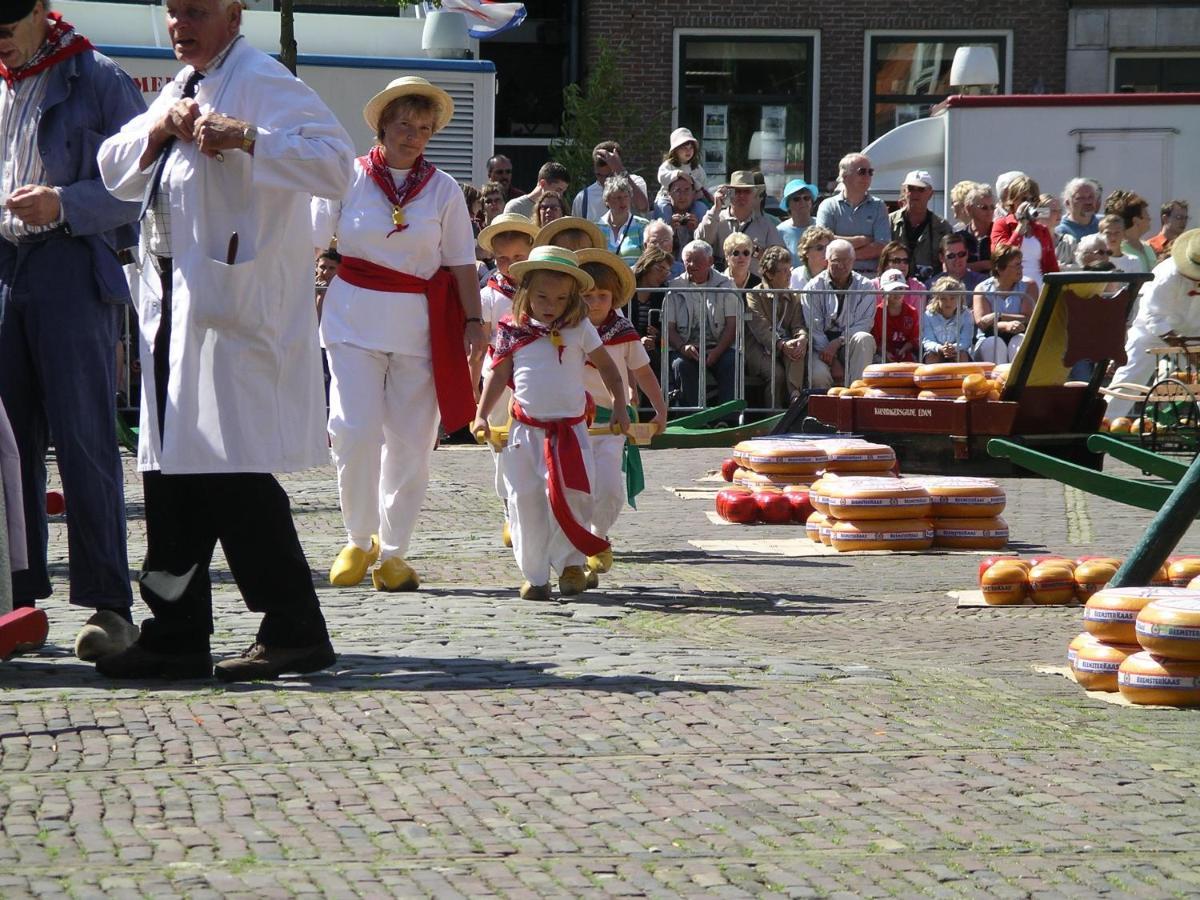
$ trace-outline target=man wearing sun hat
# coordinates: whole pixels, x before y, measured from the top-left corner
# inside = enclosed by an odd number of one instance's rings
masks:
[[[189,0],[182,11],[173,4],[166,8],[166,28],[182,70],[148,109],[101,145],[98,157],[103,183],[117,198],[140,203],[145,215],[138,272],[143,386],[138,461],[143,477],[148,548],[140,579],[142,595],[153,616],[127,651],[98,661],[97,670],[113,678],[195,678],[213,675],[210,641],[213,625],[209,564],[218,539],[248,607],[265,615],[251,649],[216,666],[221,680],[247,680],[324,669],[335,658],[285,492],[272,473],[302,470],[326,462],[323,383],[312,292],[313,243],[309,208],[312,195],[340,199],[349,184],[354,151],[348,135],[318,96],[274,59],[240,38],[242,5],[224,0]]]
[[[934,191],[931,173],[924,170],[912,170],[905,175],[900,190],[902,207],[889,216],[892,239],[907,245],[910,260],[909,271],[920,280],[926,278],[939,267],[939,252],[942,239],[954,231],[949,224],[928,208]]]
[[[761,275],[758,257],[768,246],[785,246],[776,226],[761,214],[760,200],[764,187],[757,183],[753,171],[739,171],[732,172],[729,183],[722,185],[714,194],[715,205],[705,213],[696,232],[696,239],[703,240],[716,250],[715,265],[721,269],[725,269],[725,261],[719,250],[729,235],[735,231],[746,234],[754,245],[755,252],[751,255],[751,271],[756,275]]]
[[[1155,267],[1153,280],[1143,286],[1140,293],[1138,311],[1129,329],[1126,344],[1126,363],[1112,375],[1111,385],[1123,383],[1147,384],[1154,372],[1154,356],[1147,351],[1153,347],[1176,343],[1180,338],[1200,336],[1200,228],[1187,231],[1177,237],[1170,256]],[[1109,396],[1107,415],[1111,418],[1128,415],[1134,405],[1131,401]]]

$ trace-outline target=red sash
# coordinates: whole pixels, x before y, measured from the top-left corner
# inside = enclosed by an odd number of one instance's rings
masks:
[[[442,267],[429,281],[385,267],[361,258],[343,256],[336,276],[356,287],[386,292],[423,294],[427,297],[433,377],[442,424],[447,432],[453,432],[469,424],[474,417],[475,407],[469,367],[463,340],[466,318],[458,293],[457,284],[448,269]]]
[[[590,493],[590,485],[584,463],[581,446],[573,429],[574,425],[585,421],[585,416],[545,421],[534,419],[526,414],[514,400],[511,406],[512,417],[521,423],[543,430],[545,434],[543,449],[547,470],[548,491],[551,509],[564,534],[575,548],[589,556],[594,556],[610,548],[609,542],[597,536],[574,519],[565,495],[565,487]]]

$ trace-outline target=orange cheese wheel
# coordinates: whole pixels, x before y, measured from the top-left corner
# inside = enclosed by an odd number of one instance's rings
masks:
[[[1200,706],[1200,662],[1164,658],[1145,651],[1128,656],[1118,670],[1118,687],[1123,697],[1134,704],[1156,704],[1178,706]]]
[[[818,544],[822,543],[820,536],[820,529],[822,525],[828,525],[828,518],[820,512],[814,511],[807,519],[805,523],[806,534],[811,541]]]
[[[864,396],[868,398],[883,399],[913,399],[917,397],[918,392],[915,387],[903,388],[905,387],[889,387],[885,388],[869,388]]]
[[[735,471],[732,483],[752,489],[769,486],[782,487],[792,485],[808,485],[817,477],[811,474],[769,473],[756,472],[739,468]]]
[[[1097,643],[1097,639],[1091,634],[1085,631],[1077,635],[1068,645],[1067,658],[1068,665],[1073,669],[1075,660],[1081,646]]]
[[[1072,570],[1066,566],[1053,562],[1036,565],[1029,572],[1030,598],[1033,603],[1041,605],[1067,605],[1075,602],[1075,587]]]
[[[999,560],[988,568],[980,578],[981,591],[987,605],[1020,605],[1026,601],[1029,591],[1028,568],[1018,560]]]
[[[984,518],[997,516],[1004,510],[1006,503],[1005,491],[995,481],[980,478],[937,476],[913,476],[913,480],[923,485],[930,494],[932,505],[932,515],[936,518]]]
[[[1089,560],[1079,564],[1074,571],[1077,598],[1082,601],[1086,601],[1099,591],[1103,590],[1115,575],[1118,567],[1103,560]]]
[[[825,485],[831,483],[833,479],[826,480],[825,476],[822,476],[813,481],[809,487],[809,499],[815,511],[819,512],[823,515],[828,516],[829,510],[824,498],[824,493]]]
[[[847,390],[843,387],[839,386],[830,388],[825,393],[830,396],[840,396]]]
[[[944,390],[920,389],[917,398],[923,400],[944,400],[953,401],[957,399],[961,396],[961,389],[956,387]]]
[[[961,387],[963,395],[970,399],[985,399],[992,389],[992,383],[981,373],[973,373],[965,376],[962,380]]]
[[[1135,626],[1138,615],[1150,602],[1180,593],[1178,589],[1147,587],[1107,588],[1092,594],[1086,601],[1084,612],[1084,628],[1099,639],[1113,644],[1131,644],[1138,643]],[[1193,592],[1183,592],[1195,596],[1200,596]]]
[[[831,538],[834,549],[843,552],[870,550],[922,550],[930,548],[933,541],[933,531],[929,521],[922,519],[897,519],[889,520],[867,519],[863,520],[837,520],[833,522]]]
[[[912,388],[914,384],[913,379],[913,373],[918,367],[918,363],[885,363],[868,365],[863,371],[862,380],[866,385],[876,388],[903,387]]]
[[[820,542],[826,546],[832,546],[832,528],[835,521],[827,517],[825,522],[820,524],[818,530],[819,538]]]
[[[1137,616],[1135,628],[1137,642],[1145,649],[1158,655],[1174,659],[1200,660],[1200,593],[1173,589],[1161,589],[1175,591],[1175,596],[1157,598],[1143,608]]]
[[[886,445],[870,443],[865,441],[829,441],[826,450],[828,461],[825,467],[826,471],[838,473],[847,472],[861,472],[886,471],[891,469],[896,461],[894,449]]]
[[[1077,682],[1085,689],[1106,692],[1116,692],[1118,688],[1118,670],[1126,658],[1141,651],[1140,646],[1110,644],[1099,641],[1079,645],[1072,667]]]
[[[952,388],[957,391],[961,391],[964,378],[972,374],[985,374],[995,367],[992,362],[956,362],[954,363],[938,363],[921,365],[913,372],[913,380],[917,387],[934,389],[943,388]]]
[[[934,546],[947,548],[970,549],[1001,549],[1008,544],[1009,536],[1009,529],[1003,517],[987,517],[983,518],[933,518]]]
[[[789,439],[758,439],[739,442],[734,446],[732,455],[740,467],[756,472],[776,474],[803,474],[814,475],[826,465],[828,457],[818,441],[808,441]]]
[[[1195,577],[1200,576],[1200,558],[1194,557],[1186,557],[1168,562],[1168,578],[1171,586],[1179,588],[1186,588]]]
[[[929,514],[931,505],[928,493],[921,485],[903,479],[864,477],[839,479],[822,487],[822,497],[829,509],[829,516],[834,519],[856,520],[873,519],[925,519]]]

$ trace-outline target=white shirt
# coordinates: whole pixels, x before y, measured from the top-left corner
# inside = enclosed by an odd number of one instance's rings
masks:
[[[560,361],[559,351],[548,337],[542,337],[518,349],[513,355],[513,379],[515,399],[530,417],[545,420],[569,418],[583,414],[586,404],[584,371],[587,355],[603,345],[595,328],[586,318],[578,325],[560,331],[564,344]]]
[[[605,349],[614,363],[621,378],[623,403],[629,404],[629,387],[628,372],[650,366],[650,357],[640,341],[629,341],[613,345],[604,345]],[[584,372],[584,387],[591,394],[597,405],[613,409],[616,402],[605,385],[598,369],[591,365],[586,365]]]
[[[1025,236],[1021,243],[1023,277],[1033,280],[1039,292],[1042,286],[1043,276],[1041,265],[1042,244],[1035,236]]]
[[[480,289],[481,305],[481,317],[488,329],[489,336],[495,334],[496,327],[501,318],[511,313],[512,307],[512,299],[503,292],[486,284]],[[500,278],[499,272],[492,277]]]
[[[314,199],[312,210],[314,247],[327,247],[336,236],[341,255],[359,258],[424,279],[432,277],[443,266],[473,265],[475,242],[462,191],[452,177],[439,169],[418,196],[403,208],[406,230],[392,234],[392,205],[378,185],[373,183],[356,159],[352,186],[342,202]],[[324,343],[348,343],[366,349],[430,358],[430,342],[427,298],[423,294],[384,292],[355,287],[336,277],[328,288],[322,309],[321,334]],[[398,187],[407,175],[408,170],[391,169]]]

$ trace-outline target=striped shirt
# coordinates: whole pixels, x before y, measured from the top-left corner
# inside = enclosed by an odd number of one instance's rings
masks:
[[[15,189],[28,185],[46,185],[47,178],[37,145],[37,136],[50,69],[16,82],[12,87],[0,79],[0,149],[4,150],[0,164],[0,204],[6,203],[9,196]],[[27,237],[52,230],[62,224],[61,209],[57,222],[41,226],[28,225],[5,207],[0,207],[0,237],[14,244]]]

